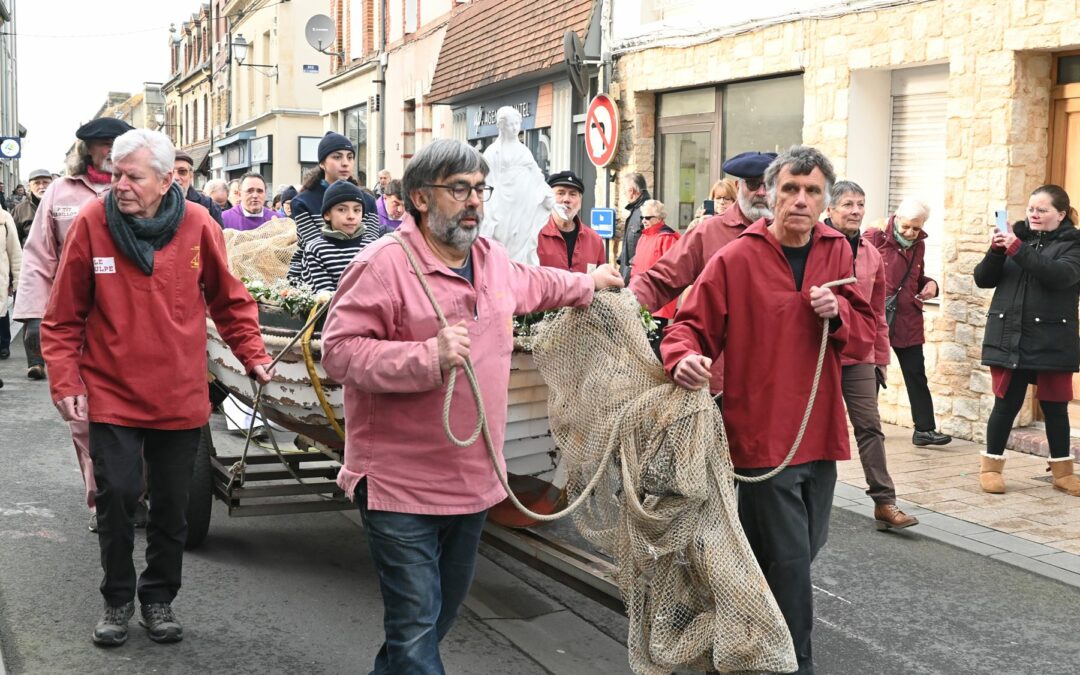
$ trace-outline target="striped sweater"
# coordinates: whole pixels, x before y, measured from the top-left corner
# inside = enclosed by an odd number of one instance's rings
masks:
[[[345,240],[334,239],[321,235],[310,241],[304,246],[302,258],[302,269],[299,277],[294,277],[290,271],[289,278],[305,283],[317,292],[326,290],[332,292],[336,291],[342,273],[360,250],[367,244],[362,237]]]

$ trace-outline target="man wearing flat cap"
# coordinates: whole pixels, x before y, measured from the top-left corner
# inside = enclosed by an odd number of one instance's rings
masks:
[[[771,152],[745,152],[728,159],[722,166],[724,173],[738,178],[738,190],[736,202],[721,215],[708,218],[689,231],[645,273],[634,277],[629,285],[639,302],[651,312],[655,312],[673,300],[696,280],[712,256],[723,247],[733,241],[753,223],[761,218],[770,219],[774,216],[768,205],[763,177],[768,166],[778,155]],[[713,361],[710,391],[714,396],[723,393],[723,356]]]
[[[223,226],[221,210],[210,198],[194,188],[193,184],[194,174],[194,160],[187,152],[177,151],[174,166],[174,179],[181,189],[187,201],[198,204],[207,209],[213,219],[217,222],[219,226]]]
[[[116,118],[98,118],[80,127],[76,133],[77,141],[67,159],[67,175],[54,180],[42,197],[26,240],[13,318],[25,324],[24,343],[28,364],[28,378],[36,380],[45,379],[45,366],[40,347],[40,326],[58,269],[62,248],[69,229],[84,206],[106,192],[110,188],[112,169],[110,155],[114,138],[134,128]],[[89,427],[86,421],[76,421],[69,424],[84,482],[86,503],[91,512],[90,529],[96,532],[95,483],[89,449]]]
[[[604,244],[600,236],[581,221],[579,214],[585,185],[574,172],[568,170],[553,174],[546,181],[553,190],[555,198],[555,207],[538,236],[537,254],[541,266],[552,267],[574,272],[587,273],[590,265],[599,266],[607,262]]]
[[[39,169],[31,172],[28,181],[29,192],[27,197],[12,210],[11,214],[15,222],[19,238],[20,245],[24,245],[37,210],[46,190],[53,180],[52,174],[47,170]]]

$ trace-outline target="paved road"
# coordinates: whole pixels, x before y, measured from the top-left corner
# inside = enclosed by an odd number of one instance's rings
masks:
[[[105,672],[364,673],[380,637],[380,605],[372,567],[355,521],[338,513],[230,519],[217,507],[207,545],[186,557],[185,587],[175,605],[188,630],[185,642],[170,646],[154,645],[137,628],[124,648],[107,651],[93,648],[87,638],[100,610],[98,550],[79,503],[80,483],[68,437],[48,402],[46,387],[22,378],[21,348],[0,366],[6,386],[0,393],[0,646],[9,673]],[[835,508],[830,542],[816,565],[817,602],[816,655],[819,674],[996,673],[1073,673],[1080,656],[1072,622],[1080,591],[1014,567],[911,534],[877,534],[862,515]],[[443,649],[450,673],[625,673],[624,619],[500,555],[491,551],[481,565],[485,575]]]

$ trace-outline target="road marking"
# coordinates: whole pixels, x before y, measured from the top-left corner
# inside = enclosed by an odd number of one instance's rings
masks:
[[[840,596],[830,592],[820,587],[813,585],[814,589],[831,597],[839,600],[850,605],[854,603]]]
[[[52,518],[56,518],[51,510],[46,508],[38,507],[31,505],[34,503],[20,503],[15,505],[15,508],[10,508],[0,507],[0,516],[11,516],[28,515],[33,517]]]

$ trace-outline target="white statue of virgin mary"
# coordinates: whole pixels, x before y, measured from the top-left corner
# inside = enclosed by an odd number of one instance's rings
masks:
[[[537,246],[538,233],[546,223],[554,205],[554,195],[531,153],[518,139],[522,118],[519,112],[512,107],[506,106],[497,110],[496,119],[500,137],[483,152],[490,170],[486,183],[494,188],[491,199],[485,206],[481,234],[499,242],[507,249],[512,260],[533,265],[538,265]]]

